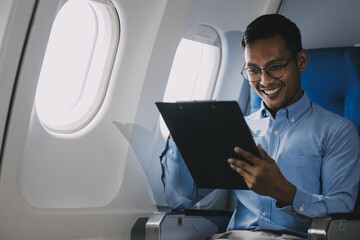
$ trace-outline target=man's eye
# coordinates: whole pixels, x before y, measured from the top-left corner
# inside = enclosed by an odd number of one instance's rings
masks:
[[[268,67],[268,71],[277,71],[282,69],[284,65],[280,64],[278,65],[272,65]]]
[[[249,68],[248,71],[248,73],[252,75],[259,74],[259,69],[255,68]]]

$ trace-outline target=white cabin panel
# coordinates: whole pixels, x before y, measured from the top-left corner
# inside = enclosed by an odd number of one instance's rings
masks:
[[[7,122],[8,113],[11,102],[15,80],[17,76],[18,66],[22,56],[24,44],[26,40],[29,26],[31,22],[31,19],[36,2],[35,0],[30,0],[21,4],[17,1],[4,0],[0,2],[0,80],[0,137],[0,152],[2,151],[3,139]]]
[[[67,239],[131,239],[133,227],[137,220],[149,216],[152,212],[168,207],[163,198],[160,163],[158,157],[166,139],[160,134],[159,117],[154,101],[162,101],[177,46],[184,35],[195,26],[204,24],[214,28],[220,37],[222,45],[222,59],[213,95],[214,99],[239,99],[239,93],[243,84],[239,76],[243,61],[240,54],[240,37],[247,23],[257,16],[266,12],[277,1],[199,0],[157,0],[151,1],[113,0],[120,22],[120,38],[106,96],[97,114],[89,124],[75,133],[63,134],[51,132],[42,126],[37,115],[34,99],[43,59],[52,24],[58,11],[66,0],[48,0],[28,1],[14,0],[9,15],[14,24],[3,35],[0,56],[0,74],[13,74],[8,83],[16,80],[16,87],[2,155],[0,186],[0,239],[26,239],[30,240]],[[197,207],[227,208],[227,195],[220,192],[213,195]],[[20,56],[28,29],[29,35],[21,62]],[[12,61],[10,66],[5,65],[3,55]],[[7,117],[7,112],[1,114],[2,119]],[[3,46],[9,47],[4,55]],[[11,97],[8,93],[6,101],[10,102]],[[11,83],[6,90],[12,92]],[[35,6],[34,19],[30,21]],[[95,0],[101,3],[110,0]],[[231,53],[236,45],[236,52]]]

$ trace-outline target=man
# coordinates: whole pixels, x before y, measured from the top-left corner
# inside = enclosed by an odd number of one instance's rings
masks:
[[[254,166],[235,158],[228,159],[230,166],[243,177],[250,190],[233,190],[237,200],[237,205],[228,227],[229,232],[216,236],[222,239],[227,238],[247,239],[249,234],[256,239],[296,239],[294,235],[305,237],[312,218],[339,212],[351,212],[356,200],[359,183],[360,152],[359,137],[356,129],[349,120],[329,112],[310,102],[306,94],[301,88],[301,72],[305,70],[308,63],[308,53],[302,48],[300,31],[294,23],[280,15],[274,14],[261,16],[248,25],[243,37],[242,44],[246,63],[242,73],[255,91],[262,99],[262,106],[258,111],[247,117],[247,120],[269,118],[269,127],[267,133],[261,137],[255,135],[254,139],[261,154],[259,158],[237,147],[233,150],[238,154],[254,164]],[[169,139],[161,158],[166,199],[171,207],[190,207],[211,191],[207,189],[198,189],[192,179],[173,141]]]

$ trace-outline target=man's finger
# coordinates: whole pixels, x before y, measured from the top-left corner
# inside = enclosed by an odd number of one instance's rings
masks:
[[[234,150],[234,152],[243,157],[247,160],[255,165],[260,161],[258,157],[257,157],[251,153],[239,147],[235,147]]]
[[[254,172],[254,167],[250,164],[244,161],[232,158],[230,158],[229,157],[228,162],[234,170],[233,166],[234,167],[235,167],[239,169],[241,169],[251,174],[255,173]]]
[[[241,175],[244,179],[244,180],[249,179],[252,177],[252,174],[247,170],[243,168],[237,166],[233,164],[230,164],[230,167]]]

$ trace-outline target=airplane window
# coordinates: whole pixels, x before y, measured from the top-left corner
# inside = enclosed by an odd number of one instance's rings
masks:
[[[41,122],[48,130],[58,133],[72,133],[81,129],[91,121],[98,111],[105,96],[119,39],[119,21],[116,10],[109,1],[69,0],[59,11],[53,24],[41,70],[36,95],[36,111]]]
[[[214,88],[220,65],[221,55],[221,49],[220,38],[214,29],[204,25],[200,25],[190,30],[181,41],[177,49],[169,77],[163,100],[167,102],[193,100],[208,100],[212,98]],[[160,127],[164,138],[167,138],[169,132],[161,116],[160,118]]]

